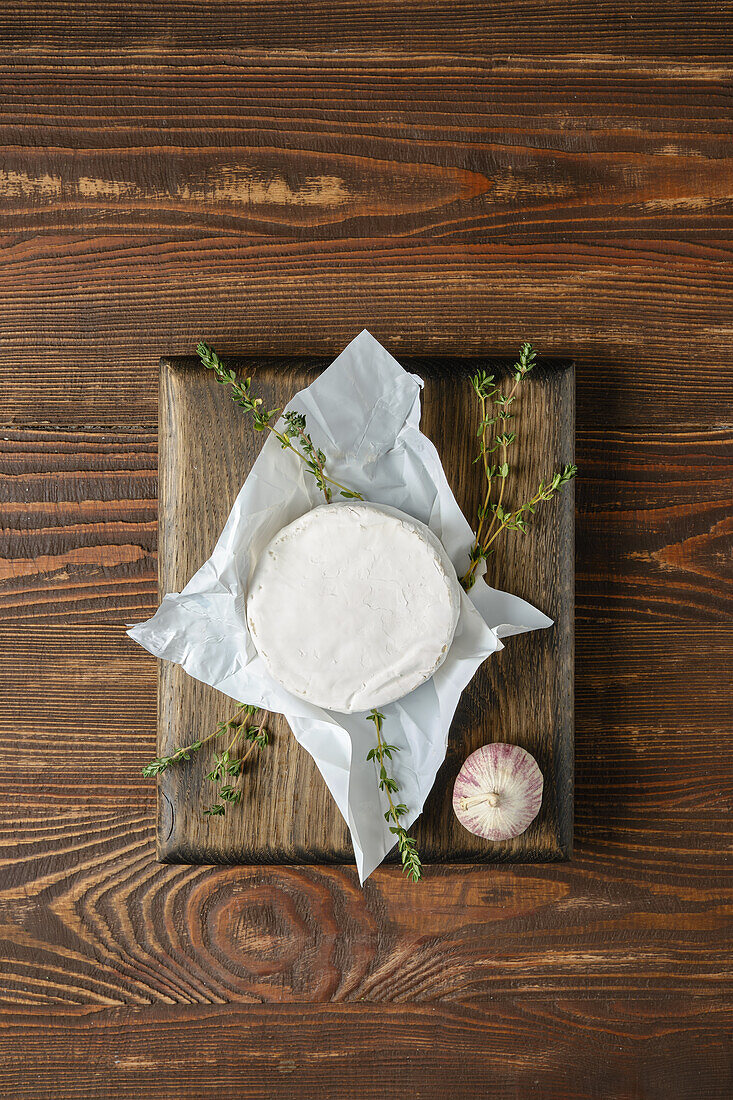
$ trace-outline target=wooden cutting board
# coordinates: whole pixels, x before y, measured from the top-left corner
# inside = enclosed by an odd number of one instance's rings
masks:
[[[555,620],[554,628],[508,639],[504,650],[488,659],[463,694],[451,730],[447,755],[422,814],[412,829],[424,862],[541,861],[569,858],[572,845],[573,772],[574,498],[572,482],[557,499],[538,510],[527,535],[504,533],[490,562],[489,583],[527,598]],[[342,863],[354,859],[348,831],[311,757],[296,742],[282,718],[271,719],[272,742],[243,778],[243,800],[223,817],[208,819],[200,811],[214,800],[214,788],[204,775],[210,768],[208,746],[187,764],[170,769],[159,778],[158,851],[160,860],[178,863]],[[209,555],[264,439],[195,358],[162,359],[160,374],[160,450],[159,593],[179,591]],[[525,834],[505,844],[491,844],[463,830],[451,810],[453,779],[469,752],[492,740],[516,742],[535,755],[545,778],[541,812]],[[404,367],[424,378],[422,429],[436,444],[452,487],[467,516],[474,517],[483,487],[479,469],[474,463],[479,412],[468,378],[479,367],[501,374],[508,364],[489,359],[402,360]],[[529,497],[540,479],[574,457],[574,368],[567,362],[544,362],[525,380],[515,409],[513,461],[519,464],[507,486],[509,503]],[[209,731],[235,708],[225,697],[188,677],[177,665],[159,663],[159,753],[167,753]],[[229,364],[249,376],[269,407],[281,406],[329,365],[327,360],[231,358]]]

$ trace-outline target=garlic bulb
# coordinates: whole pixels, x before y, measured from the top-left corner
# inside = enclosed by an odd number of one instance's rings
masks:
[[[542,800],[543,776],[534,758],[520,746],[501,743],[493,743],[481,747],[466,759],[456,779],[453,794],[453,808],[459,821],[470,832],[493,841],[503,841],[517,836],[524,832],[538,814]]]

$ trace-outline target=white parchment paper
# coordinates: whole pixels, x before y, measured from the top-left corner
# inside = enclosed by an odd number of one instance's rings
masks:
[[[245,615],[246,586],[259,554],[280,529],[324,500],[299,458],[269,436],[241,489],[211,556],[179,594],[167,594],[152,619],[131,628],[128,634],[155,656],[181,664],[187,673],[235,699],[284,714],[298,742],[312,755],[350,830],[360,881],[364,881],[394,845],[385,819],[386,797],[378,790],[376,766],[365,759],[374,742],[374,726],[361,715],[347,716],[319,709],[290,694],[269,675],[250,638]],[[426,524],[441,541],[461,576],[467,568],[472,532],[451,491],[434,445],[419,429],[421,378],[408,373],[366,330],[356,337],[321,376],[286,406],[305,414],[314,443],[326,453],[326,469],[339,481],[362,494],[366,500],[399,509]],[[419,816],[445,754],[449,727],[461,693],[485,658],[502,647],[501,638],[550,625],[553,621],[525,601],[488,587],[481,576],[468,594],[463,594],[460,618],[450,653],[433,678],[399,701],[385,707],[385,737],[399,748],[392,770],[410,814],[402,820],[407,827]]]

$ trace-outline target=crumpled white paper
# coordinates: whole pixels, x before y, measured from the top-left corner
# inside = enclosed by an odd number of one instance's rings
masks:
[[[319,709],[290,694],[269,675],[250,638],[244,611],[248,581],[259,554],[280,529],[324,500],[300,460],[270,435],[247,477],[211,556],[179,594],[167,594],[153,618],[130,629],[128,635],[156,656],[182,665],[186,672],[231,697],[284,715],[299,743],[312,755],[350,830],[360,882],[364,881],[395,844],[383,815],[388,803],[378,788],[375,762],[365,760],[374,742],[374,726],[363,715],[344,715]],[[317,380],[294,397],[287,407],[305,413],[314,443],[326,453],[326,470],[371,502],[392,506],[424,522],[439,538],[461,576],[467,569],[473,534],[450,489],[436,449],[419,428],[421,379],[407,371],[364,329]],[[502,648],[501,638],[552,625],[552,620],[520,598],[490,588],[480,576],[469,594],[463,594],[459,622],[449,654],[433,677],[407,696],[384,708],[386,738],[402,750],[393,759],[393,773],[410,813],[402,820],[407,828],[419,815],[445,755],[449,728],[462,690],[488,655]]]

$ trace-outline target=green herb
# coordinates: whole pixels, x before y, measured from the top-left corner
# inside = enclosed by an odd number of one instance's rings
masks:
[[[257,709],[246,704],[241,704],[230,719],[220,722],[212,732],[202,739],[196,740],[190,744],[177,749],[173,754],[154,759],[143,768],[142,773],[145,778],[155,777],[172,766],[181,762],[190,760],[191,754],[199,750],[204,744],[221,735],[227,730],[239,725],[238,717],[243,710],[251,714]]]
[[[147,778],[154,777],[180,762],[190,760],[192,754],[211,741],[226,734],[233,736],[223,753],[215,753],[213,770],[206,777],[219,784],[218,802],[202,812],[209,816],[220,816],[225,813],[225,803],[238,803],[241,799],[241,791],[227,777],[236,777],[235,783],[243,773],[245,762],[256,749],[260,750],[268,744],[269,736],[265,727],[266,715],[259,724],[249,724],[248,720],[255,714],[258,708],[250,704],[240,704],[233,715],[220,723],[205,737],[180,748],[170,755],[156,758],[143,768],[143,776]],[[237,759],[234,754],[237,745],[243,742],[249,742],[250,746],[241,758]]]
[[[514,418],[509,409],[514,402],[519,385],[536,364],[536,352],[530,343],[524,343],[512,370],[513,386],[508,395],[504,395],[495,383],[495,376],[482,371],[472,377],[471,383],[481,405],[481,419],[478,431],[480,441],[479,452],[474,462],[482,462],[487,485],[483,502],[478,511],[478,525],[474,541],[469,554],[470,566],[460,582],[467,591],[474,585],[477,566],[493,552],[493,544],[500,533],[505,530],[526,531],[526,515],[534,514],[537,503],[551,499],[577,472],[577,466],[567,464],[546,483],[542,481],[537,492],[530,500],[513,510],[506,510],[503,503],[506,483],[510,470],[508,455],[509,449],[516,439],[516,433],[508,429],[508,422]],[[500,483],[498,501],[491,503],[492,487],[498,479]]]
[[[361,494],[351,490],[326,474],[325,469],[326,456],[323,451],[317,448],[307,430],[306,419],[302,413],[291,411],[283,413],[280,407],[265,411],[262,398],[252,396],[250,378],[238,381],[236,373],[225,366],[217,353],[206,344],[201,341],[197,347],[197,352],[204,366],[213,371],[218,382],[229,389],[230,396],[237,406],[252,414],[254,428],[258,431],[270,431],[279,441],[283,448],[292,450],[312,474],[318,487],[322,491],[327,502],[332,501],[333,489],[338,489],[342,498],[363,500]],[[284,427],[281,431],[275,426],[281,414],[284,421]]]
[[[368,720],[374,722],[378,744],[367,753],[367,760],[374,760],[379,770],[379,789],[385,792],[390,806],[384,815],[386,822],[391,822],[390,831],[395,836],[399,853],[401,858],[403,872],[416,883],[422,876],[422,867],[415,840],[409,836],[400,822],[400,818],[408,813],[408,807],[402,803],[395,804],[392,794],[398,794],[399,788],[394,778],[388,774],[386,761],[391,760],[394,752],[400,751],[398,746],[387,744],[382,737],[382,727],[385,716],[374,708],[369,715]]]
[[[244,771],[245,763],[255,750],[260,751],[269,743],[269,735],[264,726],[268,715],[264,715],[260,723],[246,726],[242,723],[227,747],[222,753],[216,754],[214,768],[205,777],[218,785],[217,797],[218,801],[203,811],[206,816],[223,816],[227,805],[239,803],[243,794],[237,784]],[[249,747],[239,759],[235,755],[237,746],[242,743],[249,743]]]

